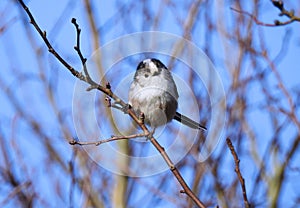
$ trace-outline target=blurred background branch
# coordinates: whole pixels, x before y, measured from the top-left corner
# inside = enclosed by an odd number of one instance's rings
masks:
[[[50,41],[65,58],[76,68],[82,68],[80,60],[72,48],[76,39],[74,28],[70,23],[72,17],[76,17],[82,29],[82,51],[88,58],[98,48],[123,35],[148,30],[163,31],[183,36],[205,51],[214,64],[223,82],[226,95],[226,128],[217,148],[206,161],[200,162],[195,159],[195,155],[199,155],[204,139],[202,134],[196,138],[194,145],[187,155],[176,164],[195,194],[209,206],[232,207],[243,207],[244,201],[239,180],[234,171],[231,153],[226,144],[225,138],[230,137],[240,161],[240,170],[245,180],[248,201],[252,207],[296,207],[300,206],[299,177],[300,106],[299,57],[300,48],[299,27],[300,5],[298,1],[159,1],[109,1],[55,1],[43,2],[32,0],[28,4],[42,28],[46,30]],[[1,107],[0,114],[0,173],[1,189],[0,206],[8,207],[193,207],[193,202],[187,200],[186,196],[177,191],[181,190],[169,171],[143,178],[137,178],[118,175],[100,166],[92,160],[83,148],[68,145],[68,139],[76,135],[72,114],[72,98],[74,87],[74,78],[60,66],[45,48],[20,7],[13,1],[3,0],[0,4],[0,55],[1,59],[0,92]],[[171,57],[154,54],[162,57],[174,73],[185,79],[195,94],[200,111],[201,121],[209,124],[211,104],[208,93],[191,69]],[[112,75],[106,73],[117,81],[111,85],[116,88],[120,79],[135,71],[136,65],[140,59],[128,59],[115,64],[116,72]],[[146,143],[130,142],[118,144],[116,148],[122,153],[136,157],[145,156],[151,149]],[[105,107],[97,112],[101,121],[106,121],[104,131],[108,132],[105,138],[109,138],[111,134],[119,135],[119,129],[109,122],[114,118],[111,110]],[[99,54],[95,62],[100,73],[104,73],[104,61],[103,54]],[[97,107],[105,106],[103,96],[96,94]],[[283,27],[263,27],[257,21],[266,24],[279,25],[286,23]],[[177,131],[177,124],[169,123],[168,128],[171,133]],[[132,161],[119,161],[121,167],[127,167]],[[280,24],[274,22],[278,15],[278,8],[281,13]],[[174,45],[174,53],[180,49],[179,45],[177,49]],[[161,142],[169,143],[162,137]]]

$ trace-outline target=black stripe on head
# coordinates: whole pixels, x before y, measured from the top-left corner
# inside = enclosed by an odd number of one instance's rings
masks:
[[[159,68],[163,68],[167,69],[167,68],[160,60],[153,58],[151,58],[151,60],[154,64],[155,62],[155,65]]]
[[[145,68],[145,64],[144,61],[141,61],[138,65],[136,70],[141,70],[139,69]]]

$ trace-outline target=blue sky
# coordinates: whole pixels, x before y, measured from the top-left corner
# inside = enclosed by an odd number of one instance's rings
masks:
[[[71,159],[72,149],[61,136],[57,115],[58,111],[64,111],[68,116],[61,122],[70,128],[75,135],[75,129],[72,120],[72,103],[74,87],[76,80],[52,55],[48,53],[44,44],[33,27],[22,20],[28,20],[24,12],[11,1],[0,1],[0,27],[9,23],[6,30],[0,34],[1,85],[7,87],[13,87],[14,91],[13,95],[28,115],[40,122],[43,129],[55,142],[58,150],[66,154],[66,162]],[[30,9],[41,28],[47,31],[48,38],[59,53],[76,68],[80,69],[81,65],[77,55],[73,49],[76,36],[74,27],[71,23],[71,18],[75,17],[82,30],[81,36],[82,50],[86,57],[90,57],[93,53],[87,17],[83,9],[83,3],[78,1],[43,1],[33,0],[25,2]],[[153,30],[171,33],[179,36],[183,35],[181,26],[177,23],[186,19],[186,7],[176,7],[178,16],[174,18],[174,10],[164,8],[161,1],[148,1],[146,6],[152,12],[150,16],[163,9],[162,20],[155,26],[146,24],[140,16],[134,12],[126,12],[124,19],[119,19],[119,13],[128,10],[139,11],[143,9],[140,4],[128,2],[114,1],[102,1],[94,4],[96,10],[97,26],[101,35],[101,46],[108,44],[113,40],[130,33]],[[299,76],[300,30],[299,23],[295,23],[282,27],[261,27],[253,33],[255,47],[259,47],[260,40],[264,38],[268,52],[273,61],[283,47],[284,53],[275,63],[284,84],[291,94],[295,95],[294,91],[300,88]],[[15,138],[15,142],[20,142],[22,155],[26,155],[23,161],[31,161],[33,165],[28,168],[34,170],[39,181],[38,184],[43,185],[50,182],[41,177],[42,173],[38,168],[42,162],[48,159],[38,138],[34,134],[12,104],[6,91],[0,90],[1,107],[0,114],[2,118],[0,122],[1,132],[7,138]],[[236,42],[229,40],[224,40],[221,34],[214,33],[206,34],[204,12],[198,15],[199,22],[190,35],[191,41],[197,46],[204,49],[208,35],[211,41],[210,49],[212,56],[211,58],[222,81],[226,93],[232,81],[228,68],[229,65],[235,66],[235,58],[238,53]],[[247,116],[254,131],[259,139],[257,146],[259,154],[263,154],[266,149],[273,134],[269,114],[260,107],[266,105],[259,83],[255,83],[249,86],[247,97],[250,104],[254,106]],[[238,26],[232,20],[233,12],[230,8],[230,2],[224,9],[214,0],[211,5],[215,13],[211,15],[213,19],[218,19],[221,15],[220,11],[224,12],[224,29],[233,30]],[[300,177],[292,171],[287,176],[293,182],[286,182],[281,202],[288,205],[300,193],[294,193]],[[283,17],[278,17],[278,11],[269,1],[265,1],[261,3],[261,12],[259,17],[262,21],[269,22]],[[296,128],[291,125],[283,131],[285,135],[279,135],[283,153],[290,148],[289,144],[296,133]],[[128,72],[133,73],[136,67],[131,63],[138,60],[137,56],[133,58],[121,61],[115,65],[117,71],[122,65],[127,71],[118,73],[123,76]],[[57,104],[57,110],[53,110],[43,87],[45,83],[40,76],[44,76],[54,93]],[[37,58],[25,33],[29,32],[42,53],[41,60]],[[271,74],[268,78],[270,91],[281,98],[282,94],[277,89],[275,77]],[[243,63],[242,76],[248,77],[254,72],[249,58]],[[221,152],[227,133],[235,129],[225,129],[219,145],[214,154]],[[246,179],[254,177],[255,164],[250,164],[244,174]],[[246,169],[252,158],[243,154],[241,165],[242,170]],[[178,63],[173,72],[180,77],[186,77],[185,73]],[[287,1],[286,8],[300,8],[299,2]],[[292,160],[291,167],[299,167],[299,155]],[[258,68],[262,70],[269,70],[266,62],[262,60]],[[234,177],[231,170],[224,168],[224,177]],[[242,145],[250,152],[251,141],[244,140]],[[228,153],[224,167],[232,163],[232,157]],[[250,180],[245,180],[250,193],[253,188]],[[185,176],[190,180],[190,172],[183,170]],[[275,168],[277,164],[268,163],[270,169]],[[252,8],[250,3],[244,5],[246,10]],[[234,97],[229,97],[228,102],[235,102]],[[39,65],[43,65],[43,73],[38,69]],[[287,108],[287,103],[283,101],[282,106]],[[50,190],[43,194],[51,196]],[[168,60],[166,56],[158,55],[163,59]],[[282,116],[279,120],[283,122],[286,117]],[[32,140],[23,140],[24,135]],[[54,175],[60,171],[54,168]],[[64,204],[58,202],[52,206]],[[300,115],[299,109],[297,115],[299,119]],[[286,42],[282,42],[286,36]],[[226,54],[229,50],[232,54]],[[68,183],[61,180],[63,184]]]

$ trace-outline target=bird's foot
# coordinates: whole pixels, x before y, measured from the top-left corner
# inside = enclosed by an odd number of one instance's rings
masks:
[[[155,132],[156,128],[153,128],[152,130],[145,135],[147,141],[151,139],[153,136]]]

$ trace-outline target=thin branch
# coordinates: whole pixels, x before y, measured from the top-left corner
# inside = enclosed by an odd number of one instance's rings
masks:
[[[69,144],[74,145],[94,145],[98,146],[102,144],[114,141],[127,139],[131,139],[140,137],[144,137],[148,135],[145,134],[144,133],[140,134],[135,134],[127,136],[112,136],[111,138],[103,140],[88,142],[78,141],[74,139],[75,140],[69,141]]]
[[[250,207],[250,205],[248,201],[247,196],[245,184],[245,181],[241,173],[239,165],[240,161],[236,152],[233,145],[232,144],[231,140],[228,138],[227,137],[226,141],[229,148],[234,159],[235,165],[235,172],[236,172],[241,185],[245,207],[248,208]]]
[[[21,5],[29,17],[30,18],[30,22],[34,27],[42,38],[47,47],[49,52],[53,54],[59,61],[61,63],[77,78],[91,85],[90,86],[87,90],[96,89],[97,89],[101,91],[107,95],[120,103],[125,106],[127,104],[126,103],[116,96],[108,89],[98,84],[92,80],[88,78],[80,72],[74,68],[68,63],[58,54],[49,41],[46,34],[45,30],[44,33],[35,20],[29,9],[22,0],[18,0],[18,1]],[[83,62],[84,58],[82,55],[81,59]],[[79,34],[77,30],[77,36],[79,36],[80,31]],[[78,42],[78,38],[80,37],[77,37],[77,44]],[[78,47],[78,50],[80,50],[80,47]],[[134,114],[132,111],[130,114]]]
[[[72,18],[71,22],[73,23],[76,29],[77,37],[76,46],[74,46],[75,52],[76,50],[78,54],[82,63],[83,69],[84,72],[88,83],[93,84],[91,85],[95,85],[98,84],[94,82],[91,78],[89,74],[86,66],[86,62],[87,60],[83,55],[80,48],[80,36],[81,30],[75,18]]]
[[[76,70],[63,59],[56,51],[52,46],[47,38],[46,31],[42,31],[41,29],[36,22],[33,16],[26,5],[25,4],[22,0],[19,0],[19,2],[29,17],[30,18],[30,22],[35,28],[42,38],[48,48],[48,51],[54,55],[59,61],[60,62],[76,77],[81,80],[86,81],[86,79],[84,75]]]
[[[279,16],[285,16],[289,18],[290,20],[290,22],[297,21],[299,21],[300,23],[300,17],[296,16],[295,16],[294,12],[295,13],[293,9],[292,9],[289,11],[285,9],[283,1],[279,0],[272,0],[273,5],[280,10],[281,14],[280,12]],[[275,19],[275,24],[277,23],[277,25],[284,25],[284,22],[276,21]]]
[[[280,16],[285,16],[289,18],[289,20],[283,22],[275,19],[273,24],[269,23],[265,23],[259,20],[258,20],[256,16],[248,12],[239,10],[231,7],[231,10],[248,16],[258,25],[272,27],[283,26],[291,23],[295,21],[296,21],[300,22],[300,17],[296,16],[295,17],[294,10],[291,10],[289,11],[284,8],[284,5],[282,1],[281,0],[279,1],[272,0],[273,5],[278,8],[281,12],[279,15]]]

